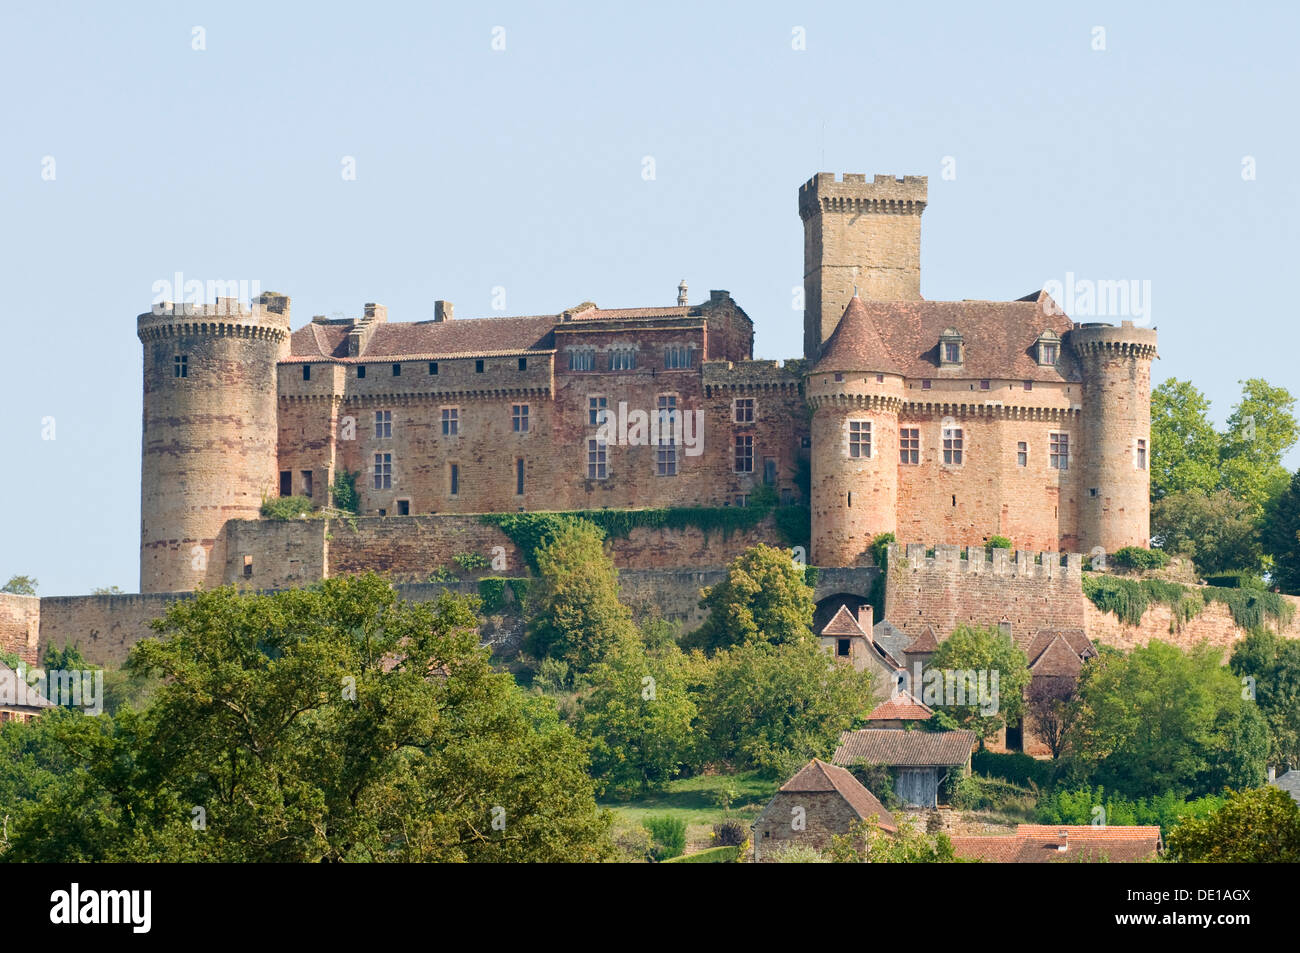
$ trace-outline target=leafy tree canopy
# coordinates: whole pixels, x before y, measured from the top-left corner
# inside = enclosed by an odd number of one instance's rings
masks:
[[[686,638],[686,645],[712,652],[728,647],[759,642],[778,644],[796,641],[810,635],[814,611],[813,590],[806,582],[803,568],[795,564],[788,551],[758,544],[730,563],[726,579],[703,591],[700,607],[709,611],[702,626]]]

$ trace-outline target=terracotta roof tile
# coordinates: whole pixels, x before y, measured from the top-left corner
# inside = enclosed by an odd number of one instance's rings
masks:
[[[939,644],[934,630],[931,626],[925,625],[917,637],[907,647],[905,651],[909,653],[931,653],[938,650]]]
[[[933,716],[934,711],[918,700],[909,692],[904,691],[880,705],[869,713],[867,717],[867,721],[890,720],[927,720]]]
[[[551,332],[558,320],[552,315],[528,317],[504,317],[406,323],[384,323],[376,327],[362,355],[366,358],[393,357],[407,355],[457,355],[474,356],[492,352],[507,352],[548,349],[552,347]]]
[[[1159,851],[1161,843],[1159,827],[1093,827],[1089,825],[1020,825],[1013,836],[980,836],[958,835],[951,838],[955,854],[962,859],[1001,863],[1048,863],[1073,861],[1108,862],[1135,862],[1153,858]],[[1060,850],[1062,829],[1067,832],[1064,851]]]
[[[851,636],[866,637],[866,634],[859,624],[854,616],[844,604],[839,609],[823,629],[820,634],[824,636]]]
[[[848,304],[835,330],[827,342],[813,369],[817,372],[841,371],[845,372],[862,371],[902,375],[903,371],[898,361],[886,346],[862,299],[855,295]]]
[[[861,761],[876,764],[917,767],[959,765],[967,762],[977,741],[975,732],[966,730],[941,732],[903,731],[888,729],[861,729],[843,732],[831,761],[835,764],[846,765]]]
[[[1082,662],[1077,652],[1069,646],[1063,636],[1058,634],[1046,648],[1029,667],[1032,674],[1036,677],[1054,676],[1059,677],[1077,677],[1082,669]]]
[[[780,787],[780,791],[785,793],[798,792],[834,792],[840,794],[860,818],[865,819],[873,815],[877,816],[881,830],[896,832],[897,828],[894,818],[872,793],[867,789],[846,769],[814,759]]]

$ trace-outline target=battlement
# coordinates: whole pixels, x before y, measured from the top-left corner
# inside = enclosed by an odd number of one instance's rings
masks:
[[[887,214],[921,215],[927,203],[928,177],[911,175],[900,177],[889,175],[875,175],[869,183],[865,174],[844,173],[841,178],[834,173],[820,173],[800,187],[799,200],[800,215],[805,221],[818,212],[837,212]]]
[[[972,575],[988,575],[1035,579],[1061,579],[1082,581],[1082,554],[1076,553],[1018,551],[996,548],[989,553],[982,547],[939,544],[929,548],[924,544],[908,544],[903,552],[897,543],[889,545],[889,559],[905,556],[909,570],[925,569]]]
[[[137,316],[137,333],[142,341],[181,334],[208,334],[222,336],[259,336],[288,337],[290,326],[290,300],[288,296],[266,293],[253,299],[247,308],[235,297],[216,297],[212,303],[160,301],[151,310]]]
[[[1157,334],[1155,329],[1135,326],[1134,321],[1124,320],[1118,327],[1108,323],[1076,323],[1068,334],[1068,341],[1077,354],[1084,355],[1092,353],[1110,352],[1150,360],[1157,355]]]

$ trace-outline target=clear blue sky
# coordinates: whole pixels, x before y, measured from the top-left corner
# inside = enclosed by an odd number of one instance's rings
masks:
[[[458,317],[490,316],[492,288],[506,288],[506,314],[553,312],[588,298],[608,307],[670,303],[683,276],[695,301],[726,287],[757,322],[757,357],[798,357],[803,326],[790,297],[803,275],[796,188],[818,170],[930,175],[930,205],[924,216],[922,292],[929,299],[1019,297],[1055,277],[1149,280],[1161,354],[1155,378],[1188,377],[1206,392],[1221,423],[1246,377],[1258,375],[1299,393],[1294,305],[1281,296],[1297,257],[1300,128],[1294,120],[1300,18],[1294,5],[968,4],[335,4],[219,3],[6,4],[0,18],[0,274],[3,278],[5,459],[0,471],[0,580],[18,571],[39,577],[42,595],[70,594],[113,583],[134,592],[138,579],[141,358],[133,319],[151,305],[153,282],[173,276],[251,280],[291,296],[295,327],[317,313],[359,314],[364,301],[386,303],[391,320],[428,320],[437,297],[455,301]],[[1255,157],[1257,179],[1243,181],[1242,157]],[[343,157],[355,157],[356,181],[342,178]],[[45,416],[56,418],[55,441],[41,439]],[[955,159],[956,179],[941,179],[944,156]],[[643,156],[654,156],[656,178],[642,178]],[[794,28],[805,29],[806,50],[791,49]],[[1093,50],[1095,26],[1105,27],[1105,51]],[[206,50],[193,50],[193,27],[203,27]],[[505,51],[491,49],[496,26],[504,27]],[[54,157],[54,180],[42,179],[44,157]]]

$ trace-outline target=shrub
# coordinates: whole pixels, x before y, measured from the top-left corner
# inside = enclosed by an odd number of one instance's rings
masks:
[[[877,798],[886,809],[892,810],[899,805],[900,801],[895,791],[892,772],[887,765],[859,761],[849,766],[848,770],[865,788]]]
[[[1263,578],[1256,574],[1248,572],[1238,572],[1234,573],[1206,576],[1205,581],[1209,586],[1217,588],[1229,588],[1250,589],[1262,591],[1267,590],[1267,586]]]
[[[994,549],[1004,549],[1014,551],[1014,541],[1007,537],[999,535],[994,535],[989,538],[985,545],[986,556],[991,556]]]
[[[894,533],[886,532],[876,535],[871,541],[869,549],[874,564],[880,568],[884,568],[889,545],[897,541]]]
[[[506,579],[499,577],[483,577],[478,582],[478,591],[481,602],[481,612],[486,615],[496,614],[506,602],[504,596],[506,584]]]
[[[983,750],[979,750],[974,753],[972,760],[972,769],[979,774],[992,778],[998,778],[1020,786],[1046,787],[1050,782],[1054,770],[1051,762],[1041,761],[1023,753],[999,753]]]
[[[338,510],[355,515],[359,514],[359,494],[356,488],[356,481],[359,473],[339,469],[330,488],[330,496],[332,505]]]
[[[263,500],[260,511],[261,515],[265,519],[284,521],[298,518],[313,511],[313,502],[309,497],[294,495]]]
[[[666,815],[665,816],[645,818],[643,825],[650,834],[653,841],[651,857],[658,862],[679,856],[684,852],[686,841],[686,822],[682,819]]]
[[[681,856],[665,861],[667,863],[733,863],[739,861],[740,845],[730,845],[711,848],[688,855]]]
[[[485,556],[477,552],[468,551],[455,553],[452,557],[453,562],[460,568],[462,572],[469,573],[488,567],[490,562]]]
[[[1135,546],[1126,546],[1116,551],[1111,558],[1114,564],[1123,568],[1138,570],[1151,570],[1165,568],[1170,560],[1168,554],[1160,550],[1152,550]]]
[[[716,847],[738,846],[744,844],[748,836],[748,830],[742,822],[734,819],[729,819],[713,825],[713,842]]]
[[[643,863],[648,861],[652,855],[653,845],[650,833],[643,827],[636,827],[617,832],[613,837],[613,841],[618,854],[617,861],[627,863]]]
[[[1028,788],[997,778],[990,778],[972,774],[962,778],[957,782],[952,798],[952,806],[965,810],[979,810],[1008,811],[1025,813],[1032,809],[1036,800],[1034,792]]]

